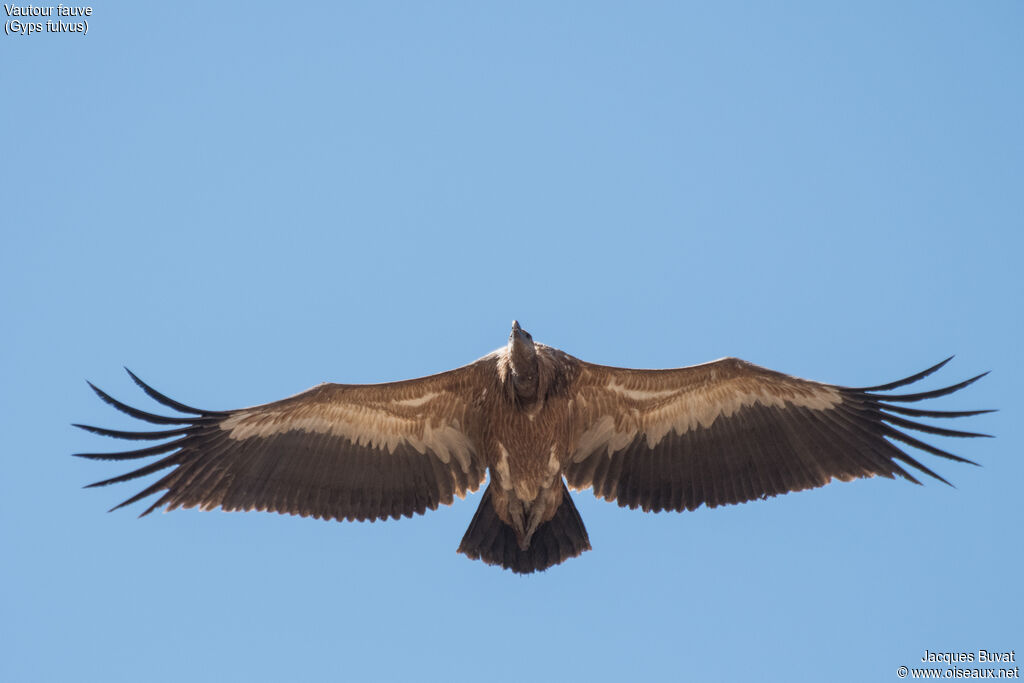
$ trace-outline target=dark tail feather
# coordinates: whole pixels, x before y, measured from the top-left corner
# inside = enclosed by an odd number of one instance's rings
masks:
[[[534,534],[527,550],[520,550],[513,529],[500,520],[494,508],[489,484],[457,551],[472,559],[479,559],[488,564],[497,565],[521,574],[544,570],[565,560],[574,557],[591,548],[588,536],[582,520],[563,481],[563,500],[554,517],[539,527]]]

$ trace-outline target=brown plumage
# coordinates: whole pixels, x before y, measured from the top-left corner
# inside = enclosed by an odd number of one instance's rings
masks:
[[[917,410],[899,405],[953,393],[984,375],[935,391],[901,395],[881,394],[932,374],[949,360],[903,380],[875,387],[853,389],[803,380],[731,358],[673,370],[634,370],[593,365],[535,342],[515,322],[507,346],[469,365],[430,377],[376,385],[323,384],[280,402],[225,412],[199,410],[167,398],[128,373],[151,398],[185,415],[168,418],[131,408],[92,386],[100,398],[133,417],[174,427],[165,431],[129,432],[77,425],[96,434],[126,439],[171,441],[126,453],[78,454],[85,458],[116,460],[163,456],[144,467],[90,486],[123,482],[169,468],[170,472],[117,507],[163,493],[142,515],[162,506],[260,510],[338,520],[395,519],[432,509],[478,489],[489,471],[491,479],[458,552],[522,573],[542,570],[591,548],[586,531],[566,487],[591,488],[598,497],[644,511],[683,510],[732,504],[864,477],[898,475],[919,484],[899,463],[946,481],[889,441],[896,441],[958,462],[972,462],[921,442],[901,429],[963,437],[986,436],[927,425],[906,418],[953,418],[989,412]]]

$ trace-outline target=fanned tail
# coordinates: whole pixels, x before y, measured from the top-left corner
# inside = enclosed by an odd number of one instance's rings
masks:
[[[521,574],[544,570],[592,548],[582,520],[563,481],[563,495],[562,502],[553,518],[539,527],[533,535],[529,547],[525,551],[519,548],[514,530],[500,519],[494,509],[490,484],[486,490],[475,514],[457,550],[471,559],[479,559],[488,564],[497,565]]]

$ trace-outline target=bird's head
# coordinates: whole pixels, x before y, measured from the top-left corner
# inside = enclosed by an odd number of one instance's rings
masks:
[[[513,321],[512,329],[509,337],[508,348],[512,380],[516,394],[522,399],[529,399],[534,397],[537,391],[539,375],[537,352],[531,335],[520,327],[518,321]]]

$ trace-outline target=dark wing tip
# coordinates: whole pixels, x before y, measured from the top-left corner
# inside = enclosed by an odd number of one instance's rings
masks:
[[[995,411],[990,409],[957,411],[910,408],[903,404],[946,396],[966,387],[986,376],[989,372],[982,373],[961,382],[934,390],[904,394],[895,394],[878,393],[916,382],[944,367],[954,357],[951,356],[921,372],[891,383],[859,389],[839,389],[861,410],[865,410],[863,417],[874,423],[878,435],[939,457],[980,467],[977,462],[938,448],[911,436],[899,428],[928,433],[944,437],[976,437],[993,438],[992,434],[948,429],[927,424],[908,418],[937,418],[942,419],[973,416]],[[900,455],[892,455],[932,478],[954,488],[952,483],[909,455],[895,443]]]
[[[918,431],[943,436],[962,438],[971,438],[975,437],[994,438],[989,434],[948,429],[906,419],[881,411],[881,419],[892,424],[902,427]]]
[[[115,430],[82,424],[75,423],[71,426],[102,436],[130,440],[158,440],[186,434],[195,430],[194,426],[188,426],[177,429],[154,431],[133,431]]]
[[[128,368],[123,368],[135,383],[150,397],[161,404],[183,413],[192,413],[198,415],[217,415],[222,414],[212,411],[208,411],[192,407],[170,398],[150,386],[144,382]]]
[[[92,383],[87,381],[87,383],[100,399],[117,410],[135,418],[155,424],[193,424],[210,421],[209,416],[217,416],[213,413],[199,417],[168,417],[154,414],[134,408],[112,397]]]
[[[885,411],[916,417],[949,418],[966,417],[995,412],[999,409],[986,409],[978,410],[956,411],[925,410],[893,405],[885,405]]]
[[[131,497],[125,500],[108,510],[108,512],[112,512],[126,506],[130,505],[143,499],[155,493],[164,488],[162,480],[155,483]],[[140,518],[147,515],[160,505],[162,505],[166,496],[161,496],[156,503],[139,515]]]
[[[870,398],[886,402],[913,402],[947,395],[953,393],[970,385],[989,374],[989,372],[985,372],[976,376],[956,384],[946,387],[934,390],[919,393],[894,395],[888,394],[885,395],[872,393],[866,393]]]
[[[886,391],[910,384],[918,381],[934,373],[943,367],[952,360],[955,356],[951,355],[938,363],[920,372],[905,378],[881,385],[869,387],[865,387],[853,389],[854,391],[867,392]]]
[[[170,441],[145,448],[122,452],[104,453],[78,453],[72,454],[76,457],[98,460],[127,460],[143,458],[164,453],[175,450],[181,446],[190,438],[186,436],[179,439]]]

